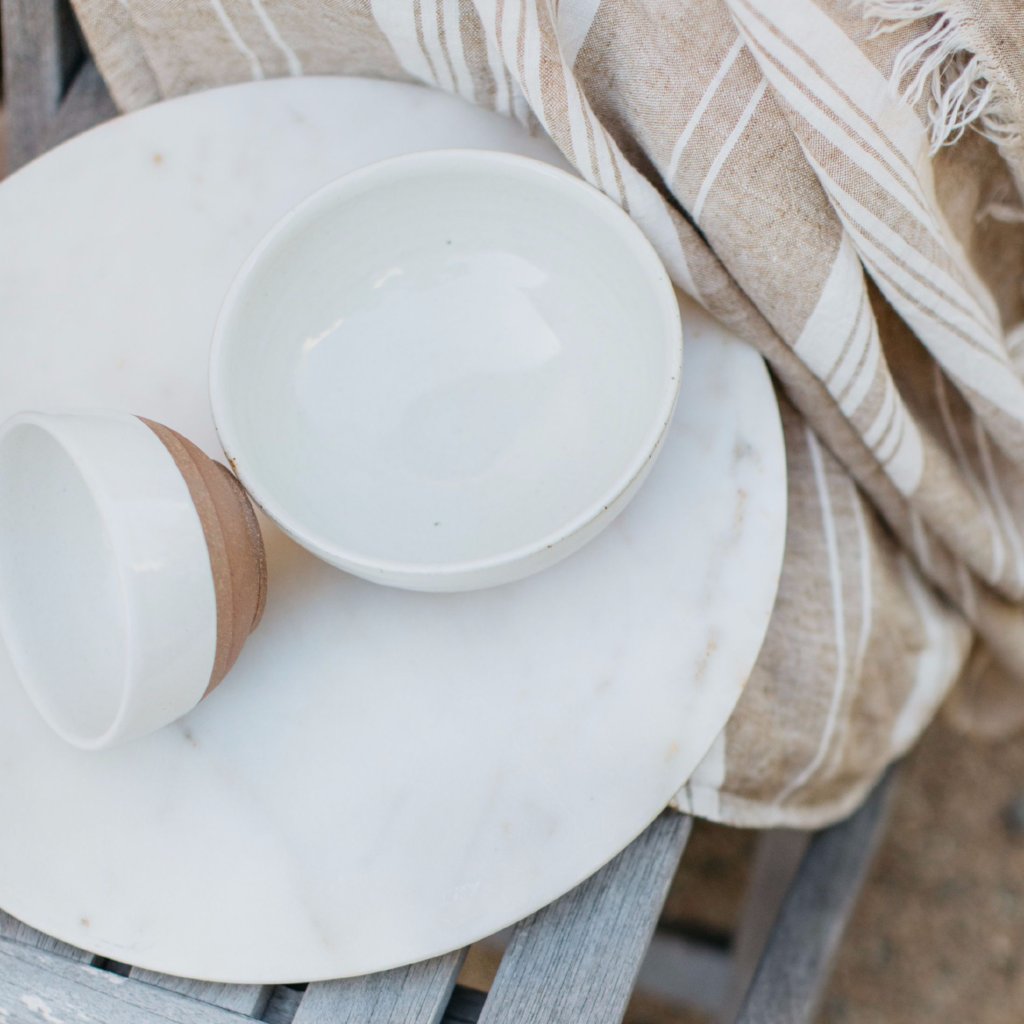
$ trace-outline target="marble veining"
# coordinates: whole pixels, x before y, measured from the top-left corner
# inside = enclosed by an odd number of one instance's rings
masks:
[[[118,750],[86,755],[55,740],[22,695],[0,650],[0,814],[8,831],[0,849],[0,906],[44,931],[99,953],[153,969],[211,980],[277,982],[360,974],[441,953],[500,928],[568,890],[620,850],[654,818],[706,753],[739,697],[764,635],[777,584],[785,531],[785,465],[777,406],[761,359],[688,303],[683,393],[662,456],[636,500],[606,532],[563,564],[518,583],[478,593],[430,595],[378,587],[334,571],[268,528],[271,589],[265,618],[234,671],[210,699],[179,724]],[[236,87],[160,105],[81,137],[0,186],[1,416],[23,407],[107,406],[143,412],[217,452],[206,388],[206,350],[221,297],[249,249],[284,211],[332,177],[376,159],[422,148],[465,146],[506,149],[559,162],[551,144],[494,115],[415,86],[358,80],[300,79]]]

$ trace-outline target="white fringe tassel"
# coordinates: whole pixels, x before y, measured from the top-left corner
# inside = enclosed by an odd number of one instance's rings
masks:
[[[1016,148],[1024,144],[1019,127],[1012,124],[999,91],[980,58],[963,46],[959,25],[942,0],[868,0],[863,5],[865,16],[879,19],[875,34],[889,32],[930,19],[936,19],[897,54],[892,73],[893,88],[909,103],[916,104],[926,95],[932,155],[942,147],[957,142],[968,127],[972,127],[1000,147]]]

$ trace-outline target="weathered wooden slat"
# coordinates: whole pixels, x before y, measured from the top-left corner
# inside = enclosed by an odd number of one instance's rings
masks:
[[[811,833],[791,830],[773,829],[758,834],[756,852],[738,927],[733,942],[731,971],[725,999],[718,1012],[723,1021],[733,1021],[739,1012],[765,949],[766,943],[810,841]]]
[[[266,1007],[272,991],[272,986],[218,984],[165,975],[139,968],[132,968],[128,976],[133,979],[162,988],[251,1017],[260,1017]]]
[[[895,770],[891,768],[863,806],[849,819],[814,836],[784,902],[736,1024],[802,1024],[813,1020],[834,958],[882,834],[894,786]]]
[[[93,955],[85,951],[39,932],[1,910],[0,911],[0,937],[42,950],[55,953],[66,958],[82,963],[92,963],[94,959]]]
[[[361,977],[313,984],[309,986],[294,1018],[294,1024],[439,1024],[449,1000],[466,951],[460,951],[411,966]]]
[[[43,150],[64,90],[66,15],[62,0],[0,0],[0,16],[3,20],[4,72],[4,98],[7,122],[7,169],[13,171]]]
[[[88,1020],[105,1024],[251,1024],[248,1018],[194,999],[84,964],[74,962],[58,955],[0,937],[0,1020],[7,1024],[37,1024],[56,1021],[70,1022]]]
[[[88,59],[84,62],[74,78],[54,117],[45,141],[47,147],[52,147],[90,128],[115,116],[118,112],[104,82],[92,60]]]
[[[623,1016],[673,876],[691,829],[691,819],[668,811],[618,857],[575,890],[517,925],[480,1017],[480,1024],[516,1024],[520,1022],[617,1024]]]

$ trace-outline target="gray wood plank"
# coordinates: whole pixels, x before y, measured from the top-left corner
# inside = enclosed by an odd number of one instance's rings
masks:
[[[791,830],[773,829],[758,834],[756,851],[739,923],[733,942],[732,968],[725,1000],[719,1010],[722,1021],[733,1021],[741,1008],[786,895],[789,890],[810,841],[811,833]]]
[[[250,1018],[177,994],[0,937],[0,1020],[7,1024],[40,1024],[44,1022],[89,1022],[108,1024],[250,1024]]]
[[[579,1024],[616,1024],[622,1019],[692,824],[689,818],[667,811],[618,857],[570,893],[517,925],[480,1017],[480,1024]]]
[[[4,99],[7,115],[7,168],[13,171],[42,151],[63,92],[65,61],[62,45],[65,35],[65,16],[61,0],[0,0],[0,15],[3,19],[4,73]]]
[[[803,1024],[814,1019],[833,961],[882,834],[894,786],[895,770],[891,768],[862,807],[846,821],[818,833],[812,840],[785,900],[737,1022],[741,1024]]]
[[[45,146],[51,147],[117,115],[118,112],[99,72],[92,60],[87,59],[74,77],[70,86],[54,117],[45,139]]]
[[[464,950],[407,967],[361,977],[311,984],[308,988],[293,1019],[295,1024],[438,1024],[446,1008],[465,955]]]
[[[251,1017],[261,1017],[268,1003],[273,987],[257,985],[235,985],[204,982],[167,975],[133,967],[129,973],[130,978],[153,985]]]
[[[92,963],[94,959],[93,955],[85,951],[39,932],[1,910],[0,911],[0,937],[46,951],[55,953],[68,959],[84,963]]]

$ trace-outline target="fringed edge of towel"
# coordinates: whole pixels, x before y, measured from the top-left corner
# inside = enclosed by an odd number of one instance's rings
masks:
[[[920,24],[921,32],[901,49],[895,60],[891,77],[893,88],[908,102],[915,105],[928,95],[927,111],[932,155],[944,146],[957,142],[968,128],[973,128],[1001,148],[1017,150],[1024,145],[1021,127],[1012,116],[1009,98],[986,62],[968,47],[960,19],[943,0],[864,0],[863,11],[865,17],[877,19],[876,35]]]

